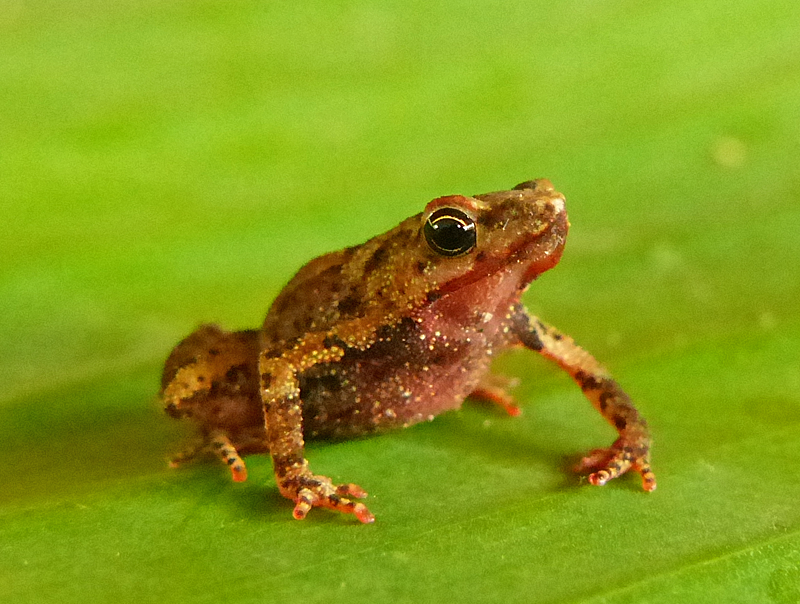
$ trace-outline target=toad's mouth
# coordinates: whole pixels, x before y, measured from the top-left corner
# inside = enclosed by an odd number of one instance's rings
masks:
[[[516,276],[518,289],[522,290],[541,274],[556,266],[561,259],[568,229],[566,213],[560,212],[547,230],[521,238],[512,245],[492,254],[476,254],[472,267],[460,276],[450,279],[432,292],[435,297],[440,297],[457,291],[502,271],[508,271]]]

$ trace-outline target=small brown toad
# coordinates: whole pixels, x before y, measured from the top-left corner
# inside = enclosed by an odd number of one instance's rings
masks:
[[[204,324],[176,347],[165,364],[161,393],[167,412],[174,417],[192,417],[200,429],[200,442],[174,459],[173,466],[209,450],[230,466],[234,481],[245,481],[247,474],[241,454],[270,453],[280,494],[294,502],[294,518],[302,519],[315,505],[353,514],[363,523],[375,520],[364,504],[350,500],[367,496],[356,484],[333,484],[329,477],[313,474],[303,453],[306,438],[346,438],[430,420],[441,412],[458,408],[468,395],[490,399],[515,414],[514,402],[487,374],[494,355],[508,348],[522,345],[558,363],[575,380],[595,408],[616,428],[620,436],[610,447],[591,452],[579,464],[593,485],[601,485],[631,469],[641,473],[644,489],[651,492],[657,484],[650,466],[650,436],[646,423],[622,389],[587,351],[528,313],[519,299],[532,280],[558,263],[569,230],[564,197],[545,179],[522,183],[513,189],[469,197],[454,195],[431,200],[423,212],[365,243],[316,258],[302,268],[275,299],[260,330],[230,332]]]

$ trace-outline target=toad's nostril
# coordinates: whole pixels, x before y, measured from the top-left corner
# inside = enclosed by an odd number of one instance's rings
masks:
[[[538,193],[546,193],[556,191],[551,181],[547,179],[541,178],[538,179],[526,181],[515,186],[512,190],[528,190],[535,191]]]

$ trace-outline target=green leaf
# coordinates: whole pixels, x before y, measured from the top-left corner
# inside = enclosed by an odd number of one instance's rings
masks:
[[[793,4],[753,0],[733,2],[306,2],[296,6],[247,2],[6,1],[0,19],[0,303],[0,438],[8,455],[0,470],[0,602],[448,602],[797,602],[800,598],[800,314],[800,119],[800,16]],[[653,426],[658,491],[646,495],[634,476],[594,489],[569,470],[581,452],[610,443],[615,436],[562,372],[530,353],[515,353],[499,361],[501,372],[519,377],[520,419],[471,403],[426,425],[378,437],[309,447],[314,470],[367,488],[374,526],[318,509],[299,523],[276,490],[268,458],[249,457],[250,481],[234,485],[222,465],[198,463],[174,472],[164,463],[192,430],[163,416],[156,399],[161,364],[175,342],[204,320],[239,328],[259,325],[271,300],[303,261],[385,231],[438,195],[502,189],[538,176],[549,177],[567,197],[572,227],[562,264],[535,283],[525,298],[530,309],[572,336],[610,367]]]

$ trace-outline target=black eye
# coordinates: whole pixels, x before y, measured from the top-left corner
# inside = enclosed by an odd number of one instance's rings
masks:
[[[424,226],[424,236],[430,248],[440,255],[451,257],[465,254],[476,246],[476,226],[474,221],[468,214],[457,208],[444,207],[436,210],[429,216]]]

